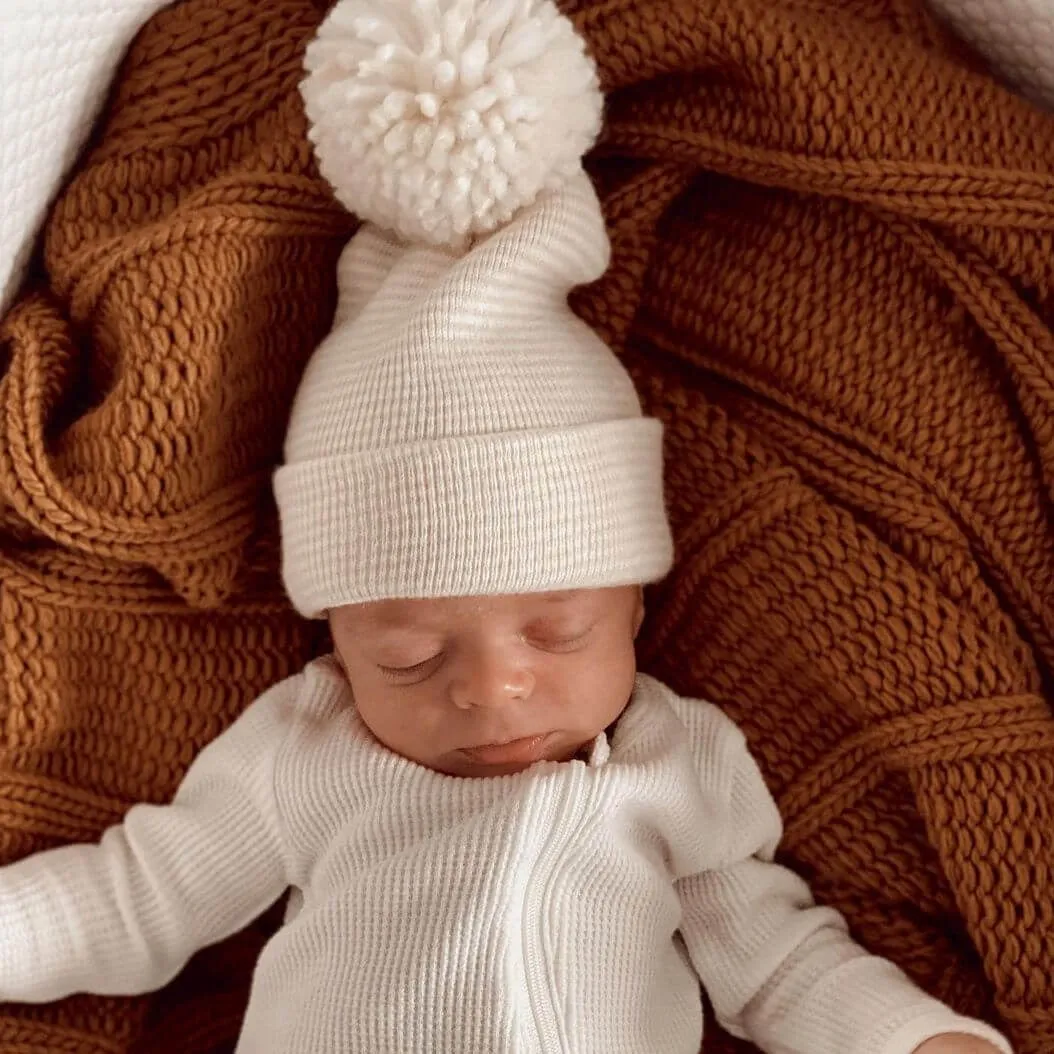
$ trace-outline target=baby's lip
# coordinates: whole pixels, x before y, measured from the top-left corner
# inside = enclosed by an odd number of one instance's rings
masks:
[[[464,748],[459,752],[478,764],[489,765],[531,764],[544,758],[546,746],[551,733],[542,734]]]

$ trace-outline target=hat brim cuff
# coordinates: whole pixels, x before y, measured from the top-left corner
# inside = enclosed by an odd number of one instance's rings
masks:
[[[275,491],[281,520],[284,582],[292,603],[305,617],[320,617],[335,607],[382,599],[513,594],[648,583],[664,577],[672,564],[673,548],[663,500],[661,423],[649,417],[567,428],[435,440],[284,466],[275,475]]]

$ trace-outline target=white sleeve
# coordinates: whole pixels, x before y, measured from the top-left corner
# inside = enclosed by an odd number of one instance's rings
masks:
[[[921,991],[892,963],[868,954],[849,937],[843,917],[832,909],[816,906],[806,882],[773,860],[783,830],[779,813],[740,731],[723,715],[716,719],[728,727],[723,734],[708,736],[708,753],[715,749],[725,757],[709,759],[711,770],[726,773],[727,795],[723,827],[724,848],[717,868],[684,878],[678,883],[683,912],[681,933],[694,966],[721,1023],[732,1034],[751,1041],[769,1054],[912,1054],[921,1042],[947,1031],[981,1036],[1009,1054],[1011,1048],[1000,1034],[983,1023],[962,1017]]]
[[[170,806],[134,805],[121,824],[107,830],[98,844],[68,846],[45,851],[0,869],[0,1002],[46,1002],[79,992],[107,995],[132,995],[157,989],[172,979],[195,952],[240,930],[273,903],[287,887],[286,847],[272,789],[275,758],[289,727],[299,678],[291,678],[264,694],[225,732],[204,749],[192,765]]]

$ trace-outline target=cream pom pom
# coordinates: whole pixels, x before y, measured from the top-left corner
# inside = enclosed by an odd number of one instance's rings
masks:
[[[338,0],[306,51],[307,75],[301,87],[320,170],[348,210],[406,239],[458,249],[475,237],[501,226],[544,191],[558,187],[575,173],[599,132],[603,103],[595,68],[571,22],[548,0]]]

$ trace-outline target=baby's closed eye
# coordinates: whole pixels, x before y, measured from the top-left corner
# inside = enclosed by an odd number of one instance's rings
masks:
[[[422,671],[441,657],[440,653],[419,661],[413,662],[394,662],[390,664],[378,663],[378,668],[386,674],[399,675],[414,674]]]
[[[585,643],[594,629],[594,624],[588,624],[567,622],[563,623],[545,622],[529,625],[523,635],[524,639],[533,646],[552,651],[568,651],[576,649]]]

